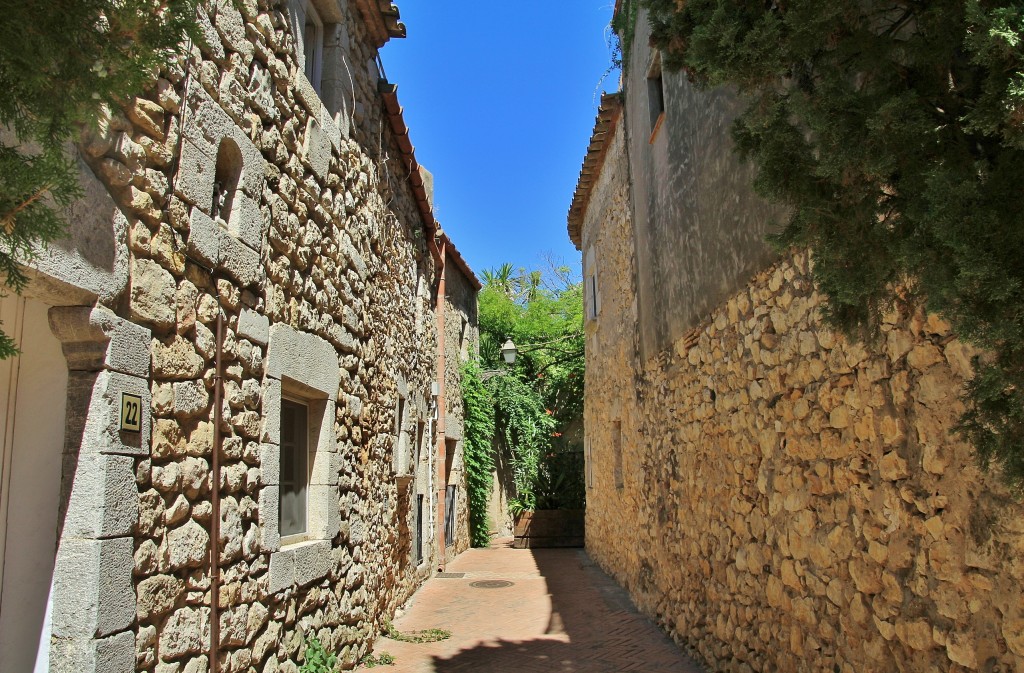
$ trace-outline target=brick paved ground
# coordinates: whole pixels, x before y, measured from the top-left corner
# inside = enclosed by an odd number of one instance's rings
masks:
[[[448,564],[447,573],[466,573],[462,578],[433,578],[416,594],[394,626],[401,631],[441,628],[454,633],[449,640],[427,644],[404,643],[382,637],[375,645],[375,655],[386,651],[396,658],[396,666],[377,668],[382,673],[447,673],[477,671],[495,673],[555,672],[560,673],[613,673],[633,671],[648,673],[702,673],[655,625],[635,610],[627,594],[594,564],[582,549],[518,551],[503,543],[489,549],[470,550]],[[474,588],[471,583],[488,580],[505,580],[514,584],[503,588]]]

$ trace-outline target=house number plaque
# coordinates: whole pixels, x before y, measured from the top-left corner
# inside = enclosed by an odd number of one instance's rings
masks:
[[[141,417],[142,413],[142,400],[141,396],[122,392],[121,399],[120,430],[130,432],[141,433],[142,423]]]

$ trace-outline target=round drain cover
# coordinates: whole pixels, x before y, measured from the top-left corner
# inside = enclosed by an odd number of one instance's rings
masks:
[[[470,586],[475,588],[492,589],[503,588],[513,586],[514,582],[503,580],[483,580],[470,583]]]

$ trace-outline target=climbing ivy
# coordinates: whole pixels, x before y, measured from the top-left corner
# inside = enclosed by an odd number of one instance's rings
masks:
[[[471,360],[462,367],[462,392],[464,408],[464,461],[467,483],[468,505],[471,544],[476,547],[485,547],[489,545],[489,525],[487,513],[493,481],[494,460],[493,451],[493,440],[495,432],[494,401],[481,379],[479,364]]]
[[[520,371],[490,379],[497,414],[496,418],[502,443],[510,451],[516,495],[510,503],[514,514],[520,511],[537,509],[537,487],[542,458],[550,451],[552,435],[556,426],[555,420],[546,407],[540,391],[528,383]]]
[[[547,271],[514,271],[509,264],[484,273],[485,286],[480,295],[481,364],[493,374],[485,383],[494,400],[497,446],[510,460],[515,491],[509,501],[512,513],[527,509],[583,508],[582,448],[579,435],[583,412],[584,353],[583,290],[572,269],[549,262]],[[503,363],[499,346],[509,337],[518,345],[518,357],[513,367]]]
[[[758,167],[757,192],[786,206],[790,216],[776,243],[812,249],[815,281],[828,297],[824,318],[856,339],[878,337],[884,314],[904,304],[921,303],[951,322],[957,336],[989,351],[990,357],[975,365],[976,375],[966,394],[967,409],[959,428],[973,443],[983,465],[998,464],[1010,484],[1024,490],[1024,152],[1024,5],[1018,0],[863,0],[856,2],[809,0],[738,2],[730,0],[640,0],[650,11],[652,42],[662,51],[665,68],[685,71],[699,86],[732,85],[748,103],[732,129],[737,152]]]
[[[628,63],[630,51],[635,34],[635,30],[640,4],[639,0],[623,0],[618,12],[614,14],[611,26],[616,40],[612,52],[612,68],[624,68]]]

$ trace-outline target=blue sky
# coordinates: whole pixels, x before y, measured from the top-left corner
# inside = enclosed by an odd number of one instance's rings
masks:
[[[593,127],[601,91],[618,89],[617,72],[600,82],[611,60],[607,39],[613,0],[528,0],[508,2],[398,0],[408,38],[390,41],[381,52],[387,78],[396,85],[418,161],[435,176],[435,215],[477,275],[504,262],[529,269],[542,267],[545,253],[578,267],[579,256],[566,234],[566,216]]]

